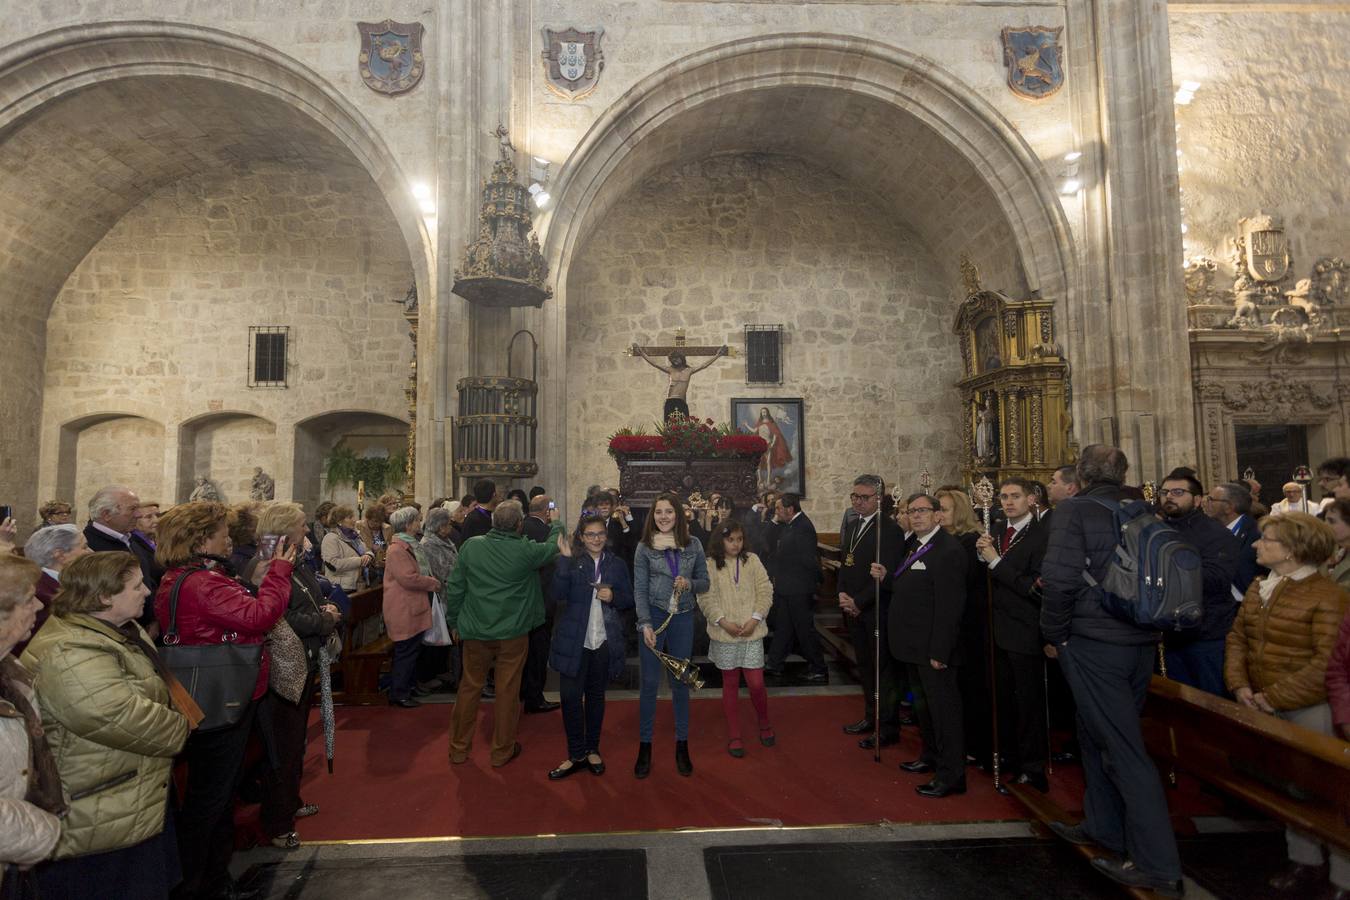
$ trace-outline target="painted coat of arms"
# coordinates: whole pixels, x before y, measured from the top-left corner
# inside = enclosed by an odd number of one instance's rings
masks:
[[[1005,27],[1001,32],[1009,87],[1018,96],[1037,100],[1046,98],[1056,93],[1064,83],[1062,49],[1059,40],[1063,27],[1050,28],[1034,26],[1021,28]]]
[[[361,38],[361,47],[359,55],[359,70],[364,83],[376,92],[392,95],[409,91],[419,83],[425,71],[425,62],[422,47],[424,28],[420,23],[402,23],[386,20],[379,23],[357,22]]]
[[[603,68],[603,55],[599,46],[604,28],[597,26],[585,31],[572,27],[560,30],[543,28],[544,51],[543,55],[547,86],[555,93],[567,99],[578,100],[590,94],[596,87]]]

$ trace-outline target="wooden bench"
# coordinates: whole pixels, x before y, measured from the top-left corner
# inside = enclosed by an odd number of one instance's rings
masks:
[[[335,668],[341,675],[341,688],[334,691],[334,702],[349,705],[372,705],[384,702],[385,697],[379,690],[379,677],[390,668],[393,643],[386,634],[382,614],[383,586],[374,586],[350,594],[351,608],[342,625],[342,654]]]

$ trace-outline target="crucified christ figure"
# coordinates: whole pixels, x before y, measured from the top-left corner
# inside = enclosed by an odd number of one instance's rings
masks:
[[[668,375],[669,379],[668,389],[663,412],[663,419],[668,418],[674,411],[689,416],[687,394],[692,375],[707,368],[722,357],[728,355],[730,349],[724,344],[708,360],[695,368],[689,367],[684,353],[677,351],[673,352],[668,356],[669,366],[664,366],[652,359],[643,348],[634,344],[632,349],[653,367]]]

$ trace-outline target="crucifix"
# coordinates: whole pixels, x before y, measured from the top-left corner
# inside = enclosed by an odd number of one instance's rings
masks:
[[[692,375],[707,368],[723,356],[732,356],[732,350],[725,344],[719,347],[709,346],[691,346],[687,344],[685,332],[683,328],[676,330],[675,344],[660,346],[640,346],[634,342],[626,354],[640,356],[653,367],[666,374],[669,379],[667,395],[663,412],[663,420],[676,411],[688,417],[687,393]],[[699,366],[691,368],[687,362],[689,357],[711,357]],[[666,356],[670,365],[666,366],[655,361],[653,357]]]

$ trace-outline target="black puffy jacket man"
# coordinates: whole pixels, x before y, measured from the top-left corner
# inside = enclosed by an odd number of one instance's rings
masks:
[[[1119,499],[1128,463],[1120,448],[1093,444],[1083,450],[1077,469],[1083,492],[1056,505],[1041,571],[1044,593],[1040,627],[1049,645],[1047,653],[1057,656],[1076,702],[1085,781],[1084,818],[1080,826],[1052,825],[1054,831],[1074,843],[1095,843],[1117,855],[1094,858],[1094,867],[1122,884],[1180,897],[1182,875],[1178,852],[1158,771],[1145,749],[1139,718],[1151,676],[1158,633],[1114,617],[1102,605],[1083,577],[1085,569],[1100,583],[1119,541],[1111,502]]]

